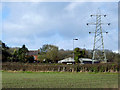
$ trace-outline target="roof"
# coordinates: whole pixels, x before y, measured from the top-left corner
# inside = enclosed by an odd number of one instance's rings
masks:
[[[58,63],[65,63],[70,62],[74,62],[76,61],[72,58],[71,57],[58,61]]]
[[[28,53],[28,55],[38,55],[38,50],[30,50]]]
[[[78,60],[83,61],[91,61],[98,62],[98,60],[95,60],[87,58],[81,58]]]

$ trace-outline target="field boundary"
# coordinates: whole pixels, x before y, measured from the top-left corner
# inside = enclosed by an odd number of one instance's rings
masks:
[[[3,63],[2,66],[2,70],[7,71],[27,71],[42,72],[109,72],[113,73],[112,72],[116,73],[119,72],[119,65],[114,63],[108,64],[88,64],[80,65],[82,64],[67,65],[60,65],[46,64],[48,65],[44,64],[38,64],[40,63],[36,64],[32,64],[26,63],[28,64],[24,63]]]

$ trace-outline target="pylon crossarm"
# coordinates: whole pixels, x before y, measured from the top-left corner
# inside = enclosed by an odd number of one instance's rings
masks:
[[[110,25],[110,23],[100,23],[103,25]]]
[[[94,32],[88,32],[91,33],[96,33],[100,30],[98,30]]]
[[[89,32],[89,34],[92,33],[96,33],[94,32]]]
[[[87,25],[96,25],[96,23],[87,23]]]
[[[95,16],[102,16],[106,17],[107,15],[102,14],[104,15],[98,14],[93,14],[89,16],[92,16],[90,17]]]

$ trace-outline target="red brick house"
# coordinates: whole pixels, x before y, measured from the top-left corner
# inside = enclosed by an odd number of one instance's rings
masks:
[[[26,54],[29,56],[33,56],[34,58],[34,60],[38,60],[38,56],[39,50],[28,50],[30,51]]]

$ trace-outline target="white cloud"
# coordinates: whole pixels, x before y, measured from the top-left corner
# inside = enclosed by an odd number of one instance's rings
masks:
[[[75,38],[79,38],[79,40],[75,42],[75,46],[78,47],[84,47],[84,44],[86,48],[92,49],[93,45],[93,39],[94,35],[89,35],[88,32],[94,30],[94,27],[90,26],[86,26],[87,21],[88,22],[91,22],[92,19],[88,16],[93,12],[94,13],[96,13],[96,8],[105,6],[102,8],[103,12],[107,11],[106,13],[110,14],[112,17],[107,21],[111,20],[113,24],[110,25],[112,25],[109,29],[109,27],[105,28],[111,30],[112,33],[114,29],[115,30],[115,32],[110,35],[113,40],[113,47],[109,45],[111,41],[106,39],[105,43],[105,47],[108,47],[108,49],[112,49],[116,50],[116,48],[117,38],[115,37],[117,32],[115,29],[118,26],[114,25],[117,23],[117,18],[114,19],[112,18],[117,16],[117,15],[114,9],[118,8],[116,7],[112,7],[111,5],[115,6],[115,4],[113,3],[87,3],[81,2],[83,3],[77,3],[73,2],[71,3],[3,3],[3,4],[4,7],[8,7],[10,9],[10,13],[9,14],[3,21],[3,40],[11,45],[13,45],[12,43],[14,42],[14,46],[15,45],[27,44],[27,46],[31,49],[37,49],[43,45],[44,44],[53,44],[57,45],[61,48],[67,49],[71,49],[72,47],[72,39]],[[112,28],[112,30],[110,29],[111,28]]]
[[[74,3],[70,3],[67,7],[66,5],[65,11],[66,10],[70,11],[75,9],[77,6],[81,4],[82,3],[72,2]]]

